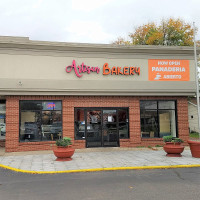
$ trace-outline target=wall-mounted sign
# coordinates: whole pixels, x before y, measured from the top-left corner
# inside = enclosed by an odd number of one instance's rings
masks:
[[[92,72],[96,72],[98,74],[100,72],[100,68],[98,67],[94,67],[88,66],[83,63],[80,65],[76,66],[76,64],[75,60],[73,60],[72,65],[67,66],[66,68],[66,72],[68,72],[68,73],[72,71],[72,69],[73,69],[77,77],[79,77],[79,78],[83,76],[82,72],[83,73],[87,73],[90,74]]]
[[[190,80],[189,65],[189,60],[161,60],[155,59],[157,60],[148,60],[148,80],[153,81],[188,81]]]
[[[140,67],[128,67],[126,66],[122,68],[123,67],[115,67],[115,66],[111,68],[109,67],[108,63],[105,63],[103,67],[103,75],[110,75],[108,74],[115,75],[136,75],[134,74],[140,75]]]
[[[118,67],[112,66],[114,67],[109,67],[108,63],[105,63],[103,66],[103,70],[102,74],[105,75],[136,75],[134,74],[140,75],[140,67],[132,67],[134,66],[129,67],[125,66],[126,67]],[[67,73],[69,73],[73,70],[75,72],[76,76],[80,78],[81,77],[83,76],[83,72],[84,73],[90,74],[92,72],[96,72],[98,75],[100,71],[100,68],[98,67],[94,67],[88,66],[83,63],[82,64],[77,66],[75,60],[73,60],[72,65],[67,66],[65,70],[66,70]]]

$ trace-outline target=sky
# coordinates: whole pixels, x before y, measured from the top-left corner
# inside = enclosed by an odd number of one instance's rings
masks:
[[[0,0],[0,36],[19,36],[28,37],[32,40],[34,40],[68,42],[87,43],[99,43],[108,44],[114,42],[120,36],[128,40],[128,35],[138,26],[151,22],[159,23],[162,19],[167,19],[171,17],[176,19],[179,18],[190,24],[194,23],[199,30],[196,36],[196,40],[200,40],[200,0]]]

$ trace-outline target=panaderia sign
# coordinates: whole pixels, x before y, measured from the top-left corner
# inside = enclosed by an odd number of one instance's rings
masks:
[[[140,75],[140,67],[129,66],[121,67],[114,67],[116,66],[110,67],[108,63],[106,63],[103,65],[103,69],[102,74],[105,75],[127,75],[125,76],[132,75]],[[95,73],[99,74],[101,70],[99,67],[88,66],[82,62],[82,64],[81,65],[77,65],[75,60],[73,60],[72,65],[70,65],[66,67],[66,72],[69,73],[72,71],[74,71],[77,77],[82,77],[84,73],[91,74],[91,73]]]
[[[189,60],[164,60],[166,59],[159,60],[155,59],[157,60],[148,60],[148,80],[153,81],[189,81],[190,79],[189,64]]]

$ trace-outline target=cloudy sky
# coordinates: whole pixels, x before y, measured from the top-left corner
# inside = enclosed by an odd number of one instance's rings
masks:
[[[32,40],[57,41],[70,42],[95,43],[110,43],[117,39],[120,36],[125,37],[138,26],[150,22],[154,22],[158,23],[161,20],[171,17],[176,18],[180,18],[191,24],[194,22],[199,29],[196,39],[200,39],[200,0],[0,0],[0,35],[7,36],[23,36],[28,37]]]

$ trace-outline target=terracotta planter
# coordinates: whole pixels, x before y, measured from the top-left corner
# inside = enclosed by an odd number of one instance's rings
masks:
[[[58,147],[60,146],[56,147],[53,149],[54,154],[57,158],[56,161],[69,161],[73,159],[71,158],[73,155],[75,151],[76,150],[71,147],[72,146],[64,147]]]
[[[167,142],[164,144],[168,146],[169,145],[179,145],[180,147],[181,143],[179,143],[175,142],[177,143],[171,142]]]
[[[187,141],[190,147],[191,152],[192,156],[192,157],[199,158],[200,158],[200,141],[193,141],[189,140]]]
[[[171,157],[179,157],[183,156],[180,154],[183,152],[184,148],[185,147],[180,144],[182,143],[178,143],[166,142],[164,146],[163,147],[164,151],[167,153],[166,156]]]

